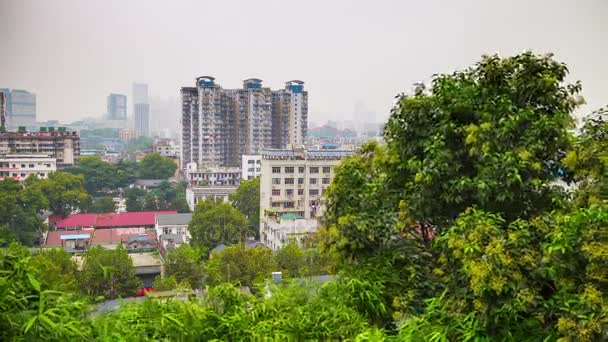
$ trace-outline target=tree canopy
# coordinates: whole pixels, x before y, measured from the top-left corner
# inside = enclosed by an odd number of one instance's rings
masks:
[[[169,251],[164,259],[164,277],[174,277],[177,286],[178,283],[186,283],[195,288],[201,287],[203,278],[203,261],[206,257],[207,250],[194,248],[186,245],[182,245],[177,248]]]
[[[243,244],[238,244],[230,246],[219,252],[215,252],[211,255],[206,268],[210,284],[232,283],[244,286],[251,286],[264,280],[271,277],[272,272],[276,270],[277,266],[273,258],[273,254],[271,250],[264,247],[247,247]]]
[[[141,281],[135,274],[135,269],[131,259],[122,245],[118,245],[116,249],[110,250],[98,245],[89,249],[83,259],[82,273],[80,276],[80,285],[82,290],[89,296],[102,296],[106,299],[114,299],[120,297],[129,297],[135,295],[143,285]]]
[[[141,159],[139,170],[139,177],[143,179],[167,179],[173,176],[177,168],[177,166],[174,161],[170,158],[164,157],[157,153],[150,153],[145,156]]]
[[[191,245],[204,247],[210,250],[220,244],[231,245],[244,240],[246,231],[247,223],[244,215],[237,210],[228,203],[221,201],[203,200],[198,203],[194,211],[192,220],[189,225],[189,230],[192,236]]]
[[[66,172],[83,175],[85,180],[85,189],[92,194],[96,194],[105,190],[114,189],[121,187],[125,187],[134,182],[137,170],[137,165],[131,162],[121,161],[115,165],[102,160],[100,156],[86,156],[80,158],[77,165],[67,168]]]
[[[260,178],[254,178],[250,180],[242,180],[236,192],[230,196],[230,200],[234,207],[242,213],[244,214],[247,219],[248,232],[249,236],[258,239],[259,237],[259,232],[260,200]]]
[[[327,193],[327,207],[322,234],[324,250],[338,257],[346,267],[360,270],[381,263],[399,277],[387,276],[381,279],[386,310],[383,320],[385,324],[400,316],[404,339],[427,340],[440,337],[446,340],[477,338],[493,340],[533,340],[540,336],[565,337],[584,340],[601,335],[605,325],[605,310],[597,296],[606,289],[598,280],[606,276],[597,270],[608,261],[600,256],[608,246],[598,241],[601,230],[605,232],[606,202],[593,201],[595,206],[575,209],[569,204],[565,189],[558,182],[573,179],[600,179],[602,173],[572,169],[578,158],[572,145],[573,111],[581,101],[579,83],[564,84],[568,69],[549,55],[541,56],[525,53],[514,57],[486,56],[474,67],[447,75],[435,76],[429,90],[418,89],[415,95],[400,95],[384,131],[386,145],[368,144],[356,155],[342,162]],[[600,159],[603,135],[596,143],[586,143],[588,154]],[[597,139],[601,134],[589,134],[597,124],[585,128],[580,141]]]

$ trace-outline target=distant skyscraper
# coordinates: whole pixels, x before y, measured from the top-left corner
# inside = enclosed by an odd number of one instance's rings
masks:
[[[148,100],[148,88],[147,84],[137,83],[133,83],[133,94],[134,116],[135,131],[141,136],[148,136],[150,133],[149,120],[150,122],[150,106]]]
[[[134,105],[134,116],[135,130],[139,136],[147,136],[150,134],[149,129],[149,104],[145,103],[138,103]]]
[[[290,144],[295,145],[302,145],[307,131],[307,94],[303,89],[303,81],[288,81],[285,90],[273,91],[269,88],[262,87],[262,79],[245,79],[242,89],[224,89],[216,83],[214,77],[203,76],[196,79],[196,87],[185,87],[181,88],[182,104],[181,134],[182,150],[182,168],[185,169],[188,163],[195,162],[199,167],[240,166],[242,155],[256,154],[269,147],[283,148]]]
[[[133,83],[132,92],[133,100],[133,104],[145,103],[149,103],[148,96],[148,86],[147,84],[139,83]]]
[[[113,120],[126,120],[127,116],[127,99],[126,95],[118,94],[110,94],[107,98],[107,111],[108,119]]]
[[[8,89],[4,88],[0,90],[4,95],[4,112],[6,116],[6,125],[9,130],[14,130],[22,126],[31,127],[35,125],[36,119],[36,95],[24,90]]]

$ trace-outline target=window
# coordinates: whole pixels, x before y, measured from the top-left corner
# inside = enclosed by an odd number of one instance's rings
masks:
[[[254,172],[254,168],[248,168],[248,172]]]
[[[280,196],[281,192],[280,189],[273,189],[272,192],[272,196]]]
[[[299,185],[303,185],[304,183],[304,178],[298,178],[298,183]]]
[[[272,167],[272,173],[276,174],[277,173],[281,173],[281,167]]]
[[[309,195],[312,196],[318,196],[319,194],[319,190],[317,189],[309,189]]]
[[[314,185],[318,184],[317,183],[317,178],[310,178],[309,180],[309,184]]]
[[[294,184],[294,178],[285,178],[284,180],[284,184]]]
[[[21,168],[25,168],[25,164],[21,164]]]
[[[28,166],[31,168],[35,167],[34,166],[34,164],[29,164]]]
[[[281,179],[279,178],[272,178],[272,183],[273,185],[277,185],[281,184]]]
[[[285,202],[284,204],[284,208],[294,208],[294,203],[292,202]]]
[[[304,195],[304,189],[298,189],[298,195]]]
[[[327,166],[325,166],[322,168],[322,172],[325,173],[330,173],[331,171],[331,167]]]
[[[283,172],[288,173],[294,173],[294,167],[285,167],[285,171]]]
[[[261,160],[256,160],[256,164],[261,164]]]
[[[280,203],[278,202],[272,202],[271,205],[273,207],[280,207]]]
[[[323,178],[322,180],[322,184],[325,185],[331,184],[330,183],[330,178]]]
[[[309,172],[312,173],[319,173],[319,167],[309,167]]]
[[[286,195],[289,197],[293,196],[293,189],[287,189],[286,191]]]
[[[298,169],[299,173],[304,173],[305,171],[305,167],[299,167]]]
[[[256,162],[253,160],[248,160],[248,164],[253,164]]]

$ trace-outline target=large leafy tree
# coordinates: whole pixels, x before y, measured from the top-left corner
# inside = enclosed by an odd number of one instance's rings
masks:
[[[259,232],[260,200],[260,178],[254,178],[250,180],[243,180],[240,184],[235,193],[230,196],[230,200],[234,207],[242,213],[244,214],[247,219],[248,225],[248,234],[253,237],[259,238]]]
[[[191,244],[195,246],[199,246],[211,249],[220,244],[230,245],[243,240],[245,236],[247,222],[244,215],[237,210],[228,203],[221,201],[204,200],[199,202],[196,207],[188,229],[192,235]]]
[[[47,179],[40,180],[33,185],[38,186],[48,201],[49,209],[55,214],[66,217],[75,210],[80,209],[89,201],[89,195],[84,187],[85,181],[83,175],[75,175],[63,172],[52,172]]]
[[[39,271],[28,249],[22,245],[14,244],[9,247],[0,249],[0,340],[6,341],[27,340],[90,340],[90,327],[85,318],[85,303],[71,296],[47,287],[55,282],[47,283],[48,278],[39,278]]]
[[[80,281],[81,290],[87,295],[92,296],[102,296],[106,299],[114,299],[120,297],[129,297],[134,295],[139,291],[142,286],[141,280],[136,276],[134,267],[131,259],[122,245],[119,245],[116,249],[112,250],[106,249],[100,246],[96,246],[89,249],[84,257]]]
[[[31,263],[37,274],[42,287],[48,289],[74,293],[78,292],[78,271],[77,266],[71,255],[62,248],[42,249],[36,255],[32,257]]]
[[[39,239],[40,235],[46,228],[39,216],[44,209],[48,207],[48,201],[38,187],[32,186],[23,187],[15,180],[10,177],[0,181],[0,245],[4,246],[8,245],[11,241],[18,241],[28,246],[33,246]],[[30,178],[29,182],[34,182]]]
[[[213,254],[207,264],[206,270],[211,284],[230,283],[240,284],[242,286],[251,286],[265,279],[270,278],[272,273],[277,267],[271,250],[263,247],[251,247],[249,248],[242,244],[230,246],[219,252]]]
[[[100,156],[86,156],[79,159],[78,165],[66,169],[66,171],[70,173],[84,176],[85,182],[84,187],[89,193],[94,194],[103,190],[114,189],[117,185],[117,170],[112,164],[102,161]]]
[[[305,271],[306,263],[305,255],[303,250],[294,242],[290,242],[277,251],[276,251],[274,255],[274,259],[277,264],[278,269],[283,272],[284,275],[290,277],[298,277],[302,276]]]
[[[142,189],[138,188],[129,188],[124,190],[123,194],[126,199],[126,208],[128,212],[135,212],[142,211],[145,203],[145,199],[146,191]]]
[[[101,197],[99,198],[95,198],[92,203],[91,207],[88,211],[92,213],[111,213],[116,211],[116,206],[114,202],[112,197]]]
[[[194,288],[198,288],[202,285],[203,273],[203,264],[202,262],[206,256],[206,250],[194,248],[186,245],[181,245],[180,247],[169,251],[164,259],[164,277],[173,277],[176,283],[182,283],[186,282]]]
[[[567,67],[548,56],[525,53],[514,57],[487,56],[471,69],[435,77],[429,90],[419,88],[413,96],[400,96],[384,131],[386,145],[370,144],[362,148],[359,154],[344,161],[337,169],[336,177],[327,192],[327,209],[321,234],[324,249],[336,256],[353,271],[365,269],[371,260],[394,270],[379,282],[387,309],[381,321],[390,322],[389,317],[403,319],[406,339],[435,339],[457,340],[473,338],[526,340],[542,336],[569,336],[576,339],[599,337],[605,323],[605,310],[598,298],[606,289],[596,280],[605,276],[599,271],[606,259],[601,256],[607,244],[597,241],[605,229],[602,202],[592,201],[595,207],[570,210],[564,190],[555,181],[572,178],[564,165],[576,166],[578,157],[572,153],[572,112],[580,102],[580,84],[564,84]],[[587,150],[591,157],[580,160],[600,161],[605,135],[593,134],[594,147]],[[599,162],[591,162],[598,167],[591,178],[587,171],[574,169],[575,177],[596,182],[604,170]],[[582,140],[589,132],[597,130],[586,128]],[[402,274],[391,282],[392,274]],[[571,270],[581,271],[576,277]]]
[[[177,167],[174,161],[170,158],[164,157],[157,153],[150,153],[143,158],[140,163],[139,173],[139,177],[143,179],[165,179],[169,178],[173,176]]]

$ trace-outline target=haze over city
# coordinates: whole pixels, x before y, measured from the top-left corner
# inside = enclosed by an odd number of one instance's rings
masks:
[[[539,53],[553,51],[557,59],[569,64],[571,80],[581,80],[587,105],[578,110],[578,116],[605,104],[605,96],[608,92],[608,45],[605,40],[608,33],[608,2],[602,0],[576,1],[374,1],[309,1],[287,4],[283,1],[86,1],[2,1],[0,7],[0,87],[25,89],[36,93],[38,121],[51,119],[68,122],[86,117],[101,117],[106,111],[106,96],[110,93],[128,94],[130,103],[132,82],[144,82],[149,85],[150,97],[162,103],[178,103],[180,86],[193,86],[195,77],[211,74],[225,88],[238,88],[244,79],[256,76],[273,89],[283,87],[285,81],[296,79],[304,80],[309,94],[309,121],[322,123],[327,120],[359,120],[381,122],[386,119],[396,94],[410,89],[415,81],[429,81],[432,74],[466,67],[478,61],[481,55],[496,52],[507,56],[529,49]],[[180,113],[176,110],[172,114],[177,128]]]

